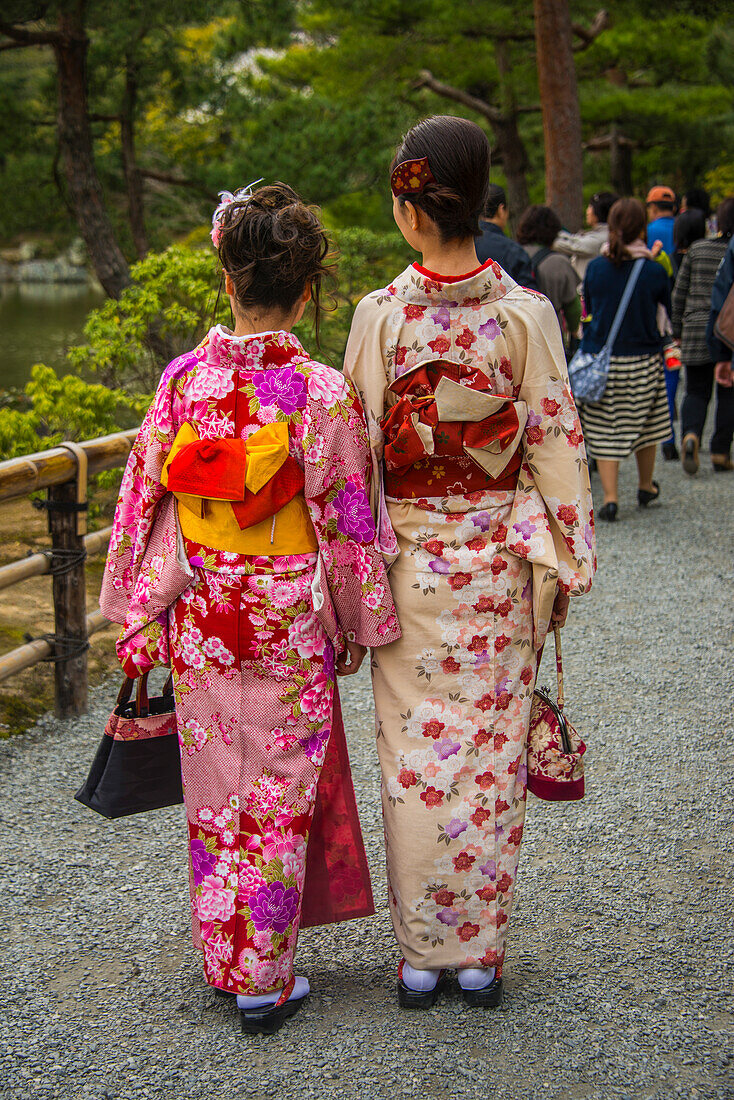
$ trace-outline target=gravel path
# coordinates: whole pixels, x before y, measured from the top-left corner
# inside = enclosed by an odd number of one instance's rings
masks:
[[[179,807],[110,824],[72,801],[112,705],[112,684],[85,720],[64,724],[47,717],[32,732],[0,745],[2,848],[0,872],[3,960],[3,1025],[0,1037],[0,1097],[15,1100],[245,1097],[249,1100],[417,1096],[435,1098],[734,1098],[734,905],[731,894],[734,782],[732,579],[734,571],[734,478],[704,471],[694,483],[668,464],[659,470],[664,502],[644,515],[633,509],[634,481],[630,463],[623,470],[622,520],[599,531],[599,573],[592,595],[575,602],[564,636],[569,714],[590,743],[588,794],[583,804],[531,803],[520,865],[518,900],[509,936],[505,1002],[502,1011],[471,1011],[454,990],[429,1013],[405,1013],[396,1008],[394,989],[397,956],[385,899],[377,769],[368,676],[347,683],[344,700],[356,784],[379,910],[375,918],[302,933],[298,962],[314,991],[305,1009],[274,1038],[242,1036],[235,1008],[205,987],[188,932],[183,821]]]

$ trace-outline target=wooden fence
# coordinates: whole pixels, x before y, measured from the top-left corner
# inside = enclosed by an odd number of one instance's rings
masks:
[[[88,690],[87,654],[90,635],[106,626],[108,621],[98,609],[87,615],[85,562],[88,556],[107,551],[111,527],[90,534],[86,534],[87,480],[90,475],[124,465],[137,433],[136,429],[80,443],[64,443],[50,450],[0,462],[0,501],[22,498],[35,491],[47,489],[47,499],[39,504],[47,510],[52,548],[0,567],[0,590],[30,578],[50,573],[53,579],[54,633],[31,641],[0,657],[0,683],[41,661],[53,661],[55,673],[55,711],[60,718],[86,713]]]

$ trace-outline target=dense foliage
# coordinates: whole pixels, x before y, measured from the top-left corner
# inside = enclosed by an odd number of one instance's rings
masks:
[[[217,298],[218,270],[206,234],[217,191],[259,178],[288,180],[310,201],[318,202],[341,255],[338,285],[318,350],[308,321],[298,331],[310,352],[339,367],[355,301],[366,291],[384,284],[410,258],[392,223],[387,168],[401,133],[417,119],[434,112],[462,113],[485,125],[494,149],[493,177],[508,186],[515,206],[544,199],[543,138],[538,99],[532,5],[498,0],[426,0],[419,6],[399,0],[221,0],[214,15],[204,0],[149,0],[118,5],[86,0],[83,23],[88,39],[88,112],[96,168],[113,231],[131,265],[132,284],[89,317],[84,344],[69,351],[70,374],[60,380],[38,365],[26,392],[0,409],[0,455],[22,453],[66,435],[75,439],[135,421],[165,362],[196,343],[213,319],[228,320],[228,302]],[[587,193],[618,182],[618,189],[643,193],[652,182],[664,181],[679,189],[708,183],[716,201],[734,190],[734,20],[727,0],[672,0],[654,11],[640,0],[611,0],[608,20],[599,21],[599,0],[575,0],[571,8],[585,153],[584,186]],[[18,27],[54,31],[73,0],[6,0],[0,19],[0,167],[0,245],[32,240],[49,254],[78,234],[78,221],[59,159],[55,51],[39,39],[30,49],[11,37]]]
[[[531,201],[543,196],[542,128],[538,107],[531,6],[499,0],[426,0],[418,7],[403,0],[305,0],[222,0],[211,19],[211,6],[197,0],[162,0],[116,6],[113,20],[102,0],[88,0],[90,92],[97,164],[110,213],[124,249],[134,259],[121,150],[121,124],[127,113],[134,129],[136,165],[144,184],[146,232],[152,247],[161,249],[205,220],[217,191],[261,176],[286,179],[332,213],[336,223],[389,229],[386,169],[399,134],[420,116],[440,110],[466,114],[486,125],[496,150],[495,176],[504,183],[503,134],[488,118],[419,84],[422,71],[516,121]],[[672,2],[654,11],[640,0],[612,0],[609,25],[589,43],[577,38],[577,68],[586,153],[585,184],[589,192],[609,183],[611,158],[605,142],[614,132],[629,143],[631,184],[638,193],[660,178],[683,190],[715,171],[733,169],[734,26],[728,4]],[[0,154],[6,185],[0,189],[0,241],[22,236],[74,235],[73,219],[58,194],[53,121],[56,103],[53,55],[48,47],[7,51],[0,55]],[[574,23],[589,28],[599,7],[599,0],[578,0],[571,6]],[[64,0],[30,5],[46,11],[49,22]],[[21,15],[27,3],[9,4]]]

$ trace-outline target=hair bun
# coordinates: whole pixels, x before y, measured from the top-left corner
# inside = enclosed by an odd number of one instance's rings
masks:
[[[316,331],[318,340],[320,311],[320,295],[322,279],[333,272],[333,264],[325,262],[329,251],[329,243],[324,229],[315,211],[304,204],[296,191],[287,184],[278,182],[258,188],[248,195],[238,191],[226,204],[219,220],[218,253],[223,267],[234,283],[236,303],[243,312],[257,307],[268,310],[279,310],[286,315],[291,313],[309,285],[316,313]]]

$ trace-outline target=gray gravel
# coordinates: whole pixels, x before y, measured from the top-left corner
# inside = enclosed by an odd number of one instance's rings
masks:
[[[666,463],[659,471],[663,503],[643,514],[634,510],[634,474],[625,466],[620,522],[599,530],[599,574],[592,595],[574,603],[565,641],[568,710],[589,743],[588,798],[577,805],[531,803],[520,866],[518,901],[510,931],[504,1008],[494,1012],[471,1011],[453,991],[429,1013],[400,1012],[393,995],[397,958],[385,898],[377,764],[372,740],[370,683],[364,673],[345,684],[344,699],[355,777],[379,910],[375,918],[302,933],[298,961],[315,990],[305,1008],[275,1038],[241,1036],[235,1007],[208,991],[189,940],[183,817],[178,807],[109,824],[71,800],[96,745],[114,697],[111,684],[85,720],[63,724],[48,716],[26,735],[0,745],[2,852],[0,869],[3,958],[3,1025],[0,1037],[0,1097],[15,1100],[245,1097],[256,1100],[274,1097],[599,1098],[734,1097],[734,903],[731,896],[734,733],[732,726],[732,578],[734,571],[733,477],[704,472],[693,482]]]

